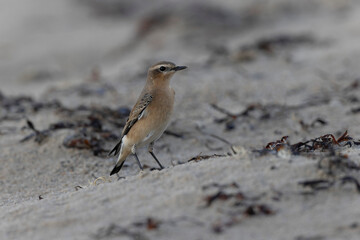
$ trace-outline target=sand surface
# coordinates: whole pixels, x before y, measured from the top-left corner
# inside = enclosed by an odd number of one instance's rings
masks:
[[[359,239],[360,229],[360,175],[360,1],[341,0],[203,1],[166,1],[68,0],[58,1],[36,0],[11,1],[0,0],[0,149],[0,239],[256,239],[298,240]],[[148,66],[162,60],[171,61],[190,68],[173,76],[172,85],[176,92],[175,111],[167,133],[156,143],[155,153],[166,168],[160,171],[145,149],[139,151],[139,156],[146,169],[141,172],[131,156],[118,176],[108,176],[116,159],[106,156],[120,134],[128,112],[143,87]],[[308,143],[309,149],[298,148],[293,144],[317,138],[326,134],[333,134]],[[272,144],[273,150],[264,150],[267,143],[279,140],[288,135],[287,140]],[[351,138],[339,139],[346,130]],[[32,122],[36,131],[30,128]]]

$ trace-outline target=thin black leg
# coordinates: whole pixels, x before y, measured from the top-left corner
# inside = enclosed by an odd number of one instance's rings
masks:
[[[149,152],[158,164],[160,167],[160,169],[164,169],[164,168],[155,155],[152,151],[149,151]]]
[[[143,170],[143,168],[136,153],[134,153],[134,155],[136,159],[138,165],[141,170]]]
[[[153,150],[154,142],[151,142],[148,147],[148,151],[152,156],[158,164],[160,167],[160,169],[164,169],[164,168],[157,158],[153,152]]]

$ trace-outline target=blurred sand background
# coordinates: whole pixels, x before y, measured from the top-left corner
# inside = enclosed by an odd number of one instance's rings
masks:
[[[331,239],[358,239],[360,235],[360,191],[353,182],[344,184],[344,179],[359,179],[360,150],[357,144],[341,144],[334,149],[295,155],[288,150],[258,154],[268,143],[289,135],[290,144],[332,133],[337,139],[346,129],[355,142],[360,139],[360,2],[353,0],[327,0],[215,1],[65,0],[61,1],[31,0],[16,1],[0,0],[0,214],[0,239],[260,239],[326,240]],[[132,157],[128,159],[120,174],[121,178],[108,176],[115,159],[106,157],[106,152],[115,144],[128,110],[134,103],[143,86],[148,66],[162,60],[171,61],[190,68],[174,76],[172,85],[176,92],[176,110],[167,133],[155,144],[155,153],[166,168],[161,171],[155,170],[156,164],[145,150],[139,152],[139,159],[148,167],[141,173]],[[248,114],[216,121],[227,116],[211,104],[235,114],[251,108]],[[298,183],[309,180],[322,180],[316,187],[305,187]],[[36,127],[37,134],[28,127],[27,118]]]

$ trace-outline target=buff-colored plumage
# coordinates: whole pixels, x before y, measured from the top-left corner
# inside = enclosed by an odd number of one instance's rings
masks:
[[[184,66],[177,66],[170,62],[159,62],[149,68],[146,84],[131,112],[123,130],[121,138],[119,142],[110,153],[119,154],[119,156],[116,164],[110,175],[117,173],[121,168],[128,155],[134,154],[141,169],[142,167],[136,154],[136,148],[144,146],[149,146],[149,152],[154,158],[162,169],[163,168],[153,152],[153,143],[163,134],[169,122],[173,109],[175,92],[170,86],[170,80],[175,72],[187,68]]]

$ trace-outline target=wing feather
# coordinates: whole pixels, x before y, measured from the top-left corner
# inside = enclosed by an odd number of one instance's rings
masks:
[[[147,107],[151,102],[153,98],[151,94],[149,93],[145,93],[142,98],[137,102],[129,115],[129,118],[128,118],[123,130],[120,141],[119,141],[113,149],[108,153],[109,157],[113,152],[115,156],[116,155],[120,152],[122,139],[130,130],[134,125],[142,116]]]

